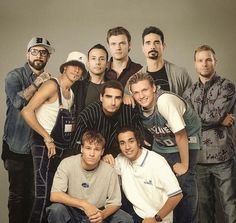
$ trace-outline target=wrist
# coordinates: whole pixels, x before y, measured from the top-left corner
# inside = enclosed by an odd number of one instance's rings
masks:
[[[158,222],[162,222],[164,220],[159,216],[161,215],[156,214],[154,217],[155,221]]]
[[[53,137],[52,139],[49,135],[49,137],[44,137],[44,141],[46,145],[48,143],[49,144],[54,142]]]

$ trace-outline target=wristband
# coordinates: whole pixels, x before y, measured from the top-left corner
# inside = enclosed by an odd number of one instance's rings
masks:
[[[33,81],[32,85],[35,87],[35,88],[37,92],[39,88]]]

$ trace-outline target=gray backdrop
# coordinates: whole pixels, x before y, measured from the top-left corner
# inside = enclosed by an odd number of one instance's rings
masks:
[[[134,61],[144,64],[146,63],[141,50],[141,34],[144,28],[151,25],[157,26],[164,31],[167,46],[165,52],[165,58],[181,66],[186,67],[195,82],[197,76],[194,69],[193,62],[193,52],[196,47],[202,44],[209,44],[215,49],[218,60],[218,64],[217,69],[219,73],[236,82],[235,68],[236,34],[236,0],[181,0],[177,1],[165,0],[81,0],[43,0],[39,1],[29,0],[23,0],[19,1],[11,0],[0,0],[0,50],[1,54],[0,67],[1,89],[0,98],[1,102],[0,111],[0,121],[1,125],[0,132],[0,136],[2,134],[6,108],[5,104],[4,81],[4,77],[9,70],[24,64],[26,47],[29,40],[34,36],[45,36],[56,49],[56,53],[52,55],[46,70],[55,75],[59,75],[58,67],[65,61],[67,56],[70,51],[80,51],[86,53],[90,47],[98,43],[106,45],[106,33],[108,29],[118,25],[126,27],[130,32],[132,36],[132,47],[130,55]],[[0,223],[8,223],[7,210],[8,182],[6,172],[3,167],[2,162],[0,162]]]

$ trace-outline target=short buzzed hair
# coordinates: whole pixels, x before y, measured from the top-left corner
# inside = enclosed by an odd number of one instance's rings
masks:
[[[89,130],[85,132],[82,137],[81,144],[84,145],[86,141],[87,142],[92,144],[93,143],[100,144],[104,149],[105,143],[105,139],[102,135],[102,134],[97,131],[93,130]]]
[[[140,71],[136,73],[131,76],[128,81],[128,86],[130,93],[131,91],[132,93],[131,88],[132,85],[144,80],[147,80],[150,84],[151,86],[155,85],[155,84],[154,80],[150,74]]]
[[[146,35],[153,33],[159,35],[161,39],[162,43],[164,43],[164,35],[162,31],[158,28],[154,26],[150,26],[146,28],[145,28],[142,34],[142,40],[144,44],[144,39]]]
[[[205,51],[211,51],[215,60],[216,60],[216,56],[215,52],[212,47],[211,47],[208,45],[202,45],[198,47],[197,47],[194,52],[194,61],[196,61],[196,55],[198,52]]]

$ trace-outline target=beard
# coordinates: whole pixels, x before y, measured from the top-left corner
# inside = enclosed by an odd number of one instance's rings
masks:
[[[152,50],[148,52],[149,58],[150,59],[157,60],[159,55],[158,51],[154,50]]]
[[[39,71],[43,70],[46,65],[46,62],[44,62],[41,60],[36,60],[32,61],[28,60],[28,62],[30,65],[31,66],[36,70]]]

